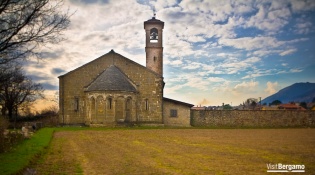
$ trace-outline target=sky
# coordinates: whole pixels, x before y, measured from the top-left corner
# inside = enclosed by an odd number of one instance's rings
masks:
[[[25,69],[30,77],[36,82],[41,83],[46,90],[47,98],[55,98],[59,83],[57,77],[77,68],[107,53],[112,49],[116,52],[140,64],[145,66],[145,34],[143,22],[152,18],[155,10],[156,18],[164,22],[163,38],[164,80],[166,84],[164,90],[164,96],[196,105],[209,106],[217,106],[223,103],[235,106],[250,98],[265,98],[288,86],[298,82],[315,82],[315,0],[209,0],[159,0],[155,1],[137,0],[65,0],[64,8],[72,13],[70,26],[64,33],[63,37],[68,38],[57,45],[47,45],[41,48],[44,58],[40,60],[34,59],[29,60]]]

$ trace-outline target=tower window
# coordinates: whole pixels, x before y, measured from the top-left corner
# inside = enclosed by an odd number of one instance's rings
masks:
[[[156,28],[152,28],[150,31],[150,42],[153,43],[157,43],[158,41],[158,30]]]
[[[74,99],[74,105],[73,103],[74,111],[78,111],[79,109],[79,99],[80,98],[76,97]]]
[[[148,99],[145,99],[145,110],[149,110],[149,104]]]

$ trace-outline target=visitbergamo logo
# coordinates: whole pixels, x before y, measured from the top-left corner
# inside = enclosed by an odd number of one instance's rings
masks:
[[[273,164],[269,163],[268,165],[267,163],[267,172],[305,172],[305,165],[292,165],[279,163],[277,164]]]

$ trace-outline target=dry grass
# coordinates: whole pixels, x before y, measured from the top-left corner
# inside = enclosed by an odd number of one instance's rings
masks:
[[[34,167],[38,174],[265,174],[267,169],[266,163],[300,164],[304,164],[306,168],[306,174],[315,174],[315,129],[164,129],[150,129],[148,130],[109,130],[97,131],[93,130],[71,131],[66,131],[56,132],[48,152],[38,164]]]

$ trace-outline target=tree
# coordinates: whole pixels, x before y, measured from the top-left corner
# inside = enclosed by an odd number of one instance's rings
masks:
[[[279,105],[283,103],[279,100],[275,100],[269,105]]]
[[[298,105],[304,108],[305,109],[307,109],[307,103],[306,102],[302,102]]]
[[[40,52],[36,49],[40,46],[50,43],[57,43],[63,40],[62,31],[68,27],[70,22],[69,20],[70,16],[68,11],[64,13],[59,11],[62,10],[63,0],[1,0],[0,3],[0,64],[6,64],[15,60],[21,59],[34,55],[40,58]]]
[[[256,105],[257,107],[258,99],[252,98],[248,98],[244,103],[244,107],[248,109],[255,109]]]
[[[233,108],[231,105],[227,104],[226,103],[223,107],[223,110],[232,110]]]
[[[17,114],[17,111],[20,105],[24,103],[29,102],[27,103],[33,102],[37,99],[43,97],[42,92],[43,94],[43,90],[41,85],[37,83],[34,83],[31,79],[27,77],[19,66],[15,65],[15,66],[8,68],[6,68],[0,67],[1,76],[0,93],[0,103],[2,106],[2,116],[3,114],[4,116],[7,111],[9,119],[13,119],[13,113]]]
[[[315,103],[315,96],[312,101],[312,103]]]

